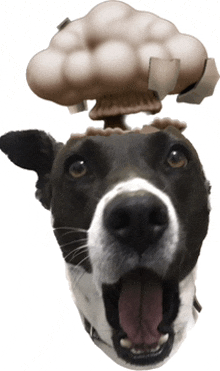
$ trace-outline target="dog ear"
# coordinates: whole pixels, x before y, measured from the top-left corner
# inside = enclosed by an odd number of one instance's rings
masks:
[[[50,208],[51,197],[50,174],[55,156],[62,144],[57,142],[49,135],[42,131],[34,130],[28,130],[26,131],[20,131],[10,132],[0,137],[0,148],[8,157],[13,163],[22,168],[35,171],[38,176],[38,180],[36,184],[37,191],[36,192],[36,196],[46,209]]]

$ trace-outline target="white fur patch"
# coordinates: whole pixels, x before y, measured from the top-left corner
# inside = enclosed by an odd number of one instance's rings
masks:
[[[173,205],[169,197],[162,191],[157,188],[145,179],[136,177],[126,181],[119,183],[103,197],[97,205],[91,225],[88,232],[88,240],[89,254],[94,272],[94,278],[98,289],[101,290],[101,285],[104,283],[112,284],[118,281],[122,275],[131,270],[136,268],[138,264],[153,270],[161,276],[164,276],[175,254],[179,238],[179,228],[178,219]],[[115,251],[115,247],[108,243],[108,235],[103,225],[103,215],[106,205],[118,195],[138,192],[141,191],[150,193],[156,196],[166,205],[169,219],[169,225],[156,249],[151,255],[143,254],[141,263],[137,252],[129,256],[120,256],[120,251]],[[157,255],[160,248],[160,263]]]
[[[82,320],[84,316],[89,322],[96,330],[100,336],[102,340],[112,347],[113,345],[111,337],[112,337],[112,330],[106,319],[103,299],[99,292],[97,291],[94,283],[92,274],[87,273],[83,268],[79,266],[75,266],[69,263],[66,263],[66,270],[67,278],[69,282],[73,297],[75,303],[77,307],[82,318]]]

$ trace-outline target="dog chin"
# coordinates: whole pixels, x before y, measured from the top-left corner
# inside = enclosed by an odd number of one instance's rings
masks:
[[[162,282],[156,275],[142,269],[134,271],[121,278],[115,285],[102,285],[102,294],[101,296],[92,279],[92,274],[86,273],[82,268],[67,264],[67,274],[77,307],[85,325],[85,320],[91,326],[89,331],[93,341],[99,347],[113,360],[118,364],[129,369],[153,369],[161,366],[175,354],[185,337],[189,329],[191,329],[196,320],[196,312],[193,306],[193,302],[195,294],[195,269],[181,282],[170,287],[170,283]],[[126,288],[126,283],[130,278],[139,277],[140,273],[149,277],[152,286],[161,286],[164,298],[163,309],[163,317],[158,327],[159,334],[156,334],[156,341],[141,342],[132,338],[131,334],[127,335],[125,330],[129,329],[129,320],[122,317],[126,315],[126,293],[124,299],[121,293],[122,287]],[[93,329],[97,336],[92,337]],[[130,291],[129,295],[133,295]]]

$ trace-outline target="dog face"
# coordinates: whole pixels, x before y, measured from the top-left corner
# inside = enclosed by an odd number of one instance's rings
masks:
[[[132,369],[148,369],[160,366],[177,350],[187,331],[195,322],[195,311],[193,305],[195,294],[195,268],[203,240],[207,232],[209,211],[208,202],[208,186],[196,151],[187,139],[175,128],[169,127],[164,130],[154,130],[148,134],[130,132],[121,136],[113,131],[110,136],[90,135],[82,137],[73,137],[64,145],[57,143],[43,132],[33,131],[8,133],[0,139],[0,146],[13,162],[22,167],[34,170],[38,173],[37,196],[44,206],[51,210],[55,235],[62,251],[67,267],[67,273],[76,303],[86,329],[90,334],[94,342],[119,364]]]

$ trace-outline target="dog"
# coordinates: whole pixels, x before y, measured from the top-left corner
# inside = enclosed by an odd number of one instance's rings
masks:
[[[35,171],[38,175],[36,196],[46,209],[51,210],[54,232],[65,260],[67,275],[74,298],[85,328],[96,345],[118,364],[130,369],[151,369],[161,366],[177,351],[188,331],[195,323],[199,307],[197,303],[195,283],[197,262],[203,241],[207,233],[209,221],[209,199],[210,187],[195,149],[182,133],[180,125],[175,121],[165,119],[135,131],[125,131],[118,129],[89,129],[85,135],[73,135],[65,145],[56,141],[43,131],[33,130],[10,132],[0,137],[0,147],[13,163],[23,168]]]

